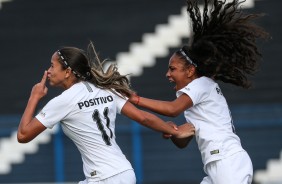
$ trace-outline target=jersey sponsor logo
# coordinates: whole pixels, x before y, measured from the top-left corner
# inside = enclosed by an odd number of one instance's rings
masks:
[[[91,176],[95,176],[97,173],[98,172],[94,171],[90,173]]]
[[[81,109],[85,107],[88,108],[86,107],[90,107],[96,105],[104,104],[110,102],[114,101],[113,100],[113,98],[110,94],[109,96],[103,97],[91,98],[93,99],[86,100],[82,102],[78,102],[78,106],[80,110]]]
[[[218,149],[216,150],[210,151],[211,156],[212,155],[217,154],[219,154],[219,150]]]

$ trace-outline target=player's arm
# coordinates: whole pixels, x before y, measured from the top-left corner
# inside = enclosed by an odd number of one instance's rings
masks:
[[[22,143],[26,143],[30,141],[47,128],[42,124],[35,118],[33,118],[37,105],[41,98],[47,94],[47,88],[45,85],[47,77],[47,72],[45,71],[42,79],[40,83],[36,84],[32,89],[31,94],[24,112],[21,119],[18,129],[17,136],[18,142]]]
[[[193,139],[194,135],[189,136],[184,138],[178,138],[174,136],[166,134],[163,134],[163,137],[167,139],[170,138],[173,143],[179,148],[184,148],[189,144],[192,139]],[[178,126],[178,127],[179,130],[184,129],[190,128],[191,130],[191,128],[195,129],[194,128],[193,124],[189,123],[185,123],[185,124]],[[177,125],[172,122],[168,122],[169,125],[173,127],[176,127]]]
[[[181,138],[171,137],[172,142],[179,148],[181,148],[181,149],[186,147],[190,142],[193,138],[195,136],[191,136],[186,138]]]
[[[132,94],[129,99],[130,102],[139,106],[150,110],[159,114],[172,117],[176,117],[177,116],[186,110],[187,108],[192,107],[193,103],[191,99],[188,95],[184,94],[183,94],[177,98],[173,101],[167,101],[155,100],[147,98],[141,97],[135,94]]]
[[[187,146],[193,138],[194,136],[195,135],[191,135],[191,136],[183,138],[178,138],[174,136],[171,137],[172,142],[179,148],[183,148],[187,147]],[[190,123],[186,123],[182,125],[177,128],[181,128],[183,126],[188,126],[192,125]]]
[[[121,111],[122,114],[135,121],[146,127],[150,128],[156,131],[172,135],[179,138],[190,137],[188,136],[194,135],[195,130],[194,127],[184,127],[179,130],[175,127],[170,126],[169,124],[165,122],[155,115],[145,111],[143,111],[137,108],[132,104],[130,102],[126,102]]]

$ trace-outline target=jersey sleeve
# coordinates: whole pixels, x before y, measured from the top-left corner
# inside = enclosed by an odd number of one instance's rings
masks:
[[[120,114],[122,109],[126,102],[127,102],[128,98],[123,98],[117,95],[115,95],[116,105],[117,109],[117,113]]]
[[[183,94],[184,94],[188,95],[191,99],[193,103],[193,106],[202,102],[207,95],[207,90],[208,90],[206,85],[202,85],[205,84],[200,80],[194,80],[186,86],[178,91],[177,92],[176,94],[178,98],[180,96]]]
[[[63,120],[66,115],[70,112],[70,108],[69,101],[64,95],[60,95],[60,96],[54,98],[47,103],[43,108],[36,116],[36,117],[44,126],[48,128],[52,128],[58,123]]]

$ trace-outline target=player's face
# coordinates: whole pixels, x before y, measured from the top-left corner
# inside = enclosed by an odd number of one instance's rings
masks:
[[[175,54],[173,54],[169,61],[168,72],[167,70],[166,76],[171,83],[175,83],[176,84],[174,88],[177,91],[181,89],[187,85],[191,80],[189,77],[189,68],[186,67],[184,61],[180,57]]]
[[[66,80],[66,69],[63,69],[61,63],[59,61],[59,57],[56,51],[52,56],[51,61],[51,65],[49,69],[48,70],[48,77],[49,83],[51,86],[60,87],[64,87],[64,83]]]

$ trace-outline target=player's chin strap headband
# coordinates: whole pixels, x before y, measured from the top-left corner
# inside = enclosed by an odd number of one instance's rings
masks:
[[[184,51],[183,49],[180,49],[180,53],[182,54],[182,57],[183,55],[188,62],[196,67],[197,67],[197,64],[192,61]]]
[[[70,68],[73,73],[76,77],[81,79],[83,80],[90,79],[91,77],[91,76],[90,72],[87,72],[86,75],[88,76],[84,76],[73,70],[70,66],[65,58],[60,51],[61,50],[57,50],[57,52],[64,65],[68,68]]]

